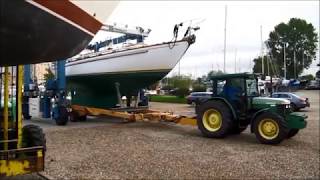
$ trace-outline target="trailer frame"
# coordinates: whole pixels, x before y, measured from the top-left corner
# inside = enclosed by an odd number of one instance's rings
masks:
[[[138,121],[149,122],[169,122],[178,124],[185,125],[197,126],[197,122],[196,117],[190,117],[178,115],[176,115],[171,112],[162,112],[155,110],[148,109],[148,107],[130,108],[120,108],[106,109],[90,107],[83,106],[77,105],[71,105],[71,113],[77,113],[78,116],[106,116],[118,118],[122,119],[128,122],[134,122]]]

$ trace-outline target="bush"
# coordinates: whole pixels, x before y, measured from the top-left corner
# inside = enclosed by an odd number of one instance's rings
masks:
[[[194,85],[193,88],[193,92],[205,92],[206,90],[206,86],[202,85]]]
[[[189,89],[187,88],[181,88],[177,89],[174,93],[174,95],[179,97],[182,98],[188,95],[189,93]]]
[[[187,102],[185,98],[180,98],[176,96],[169,96],[157,95],[153,95],[151,96],[150,97],[150,102],[160,102],[173,103],[177,103],[186,104]]]
[[[168,91],[173,89],[173,86],[169,85],[166,85],[161,88],[163,90],[168,90]]]

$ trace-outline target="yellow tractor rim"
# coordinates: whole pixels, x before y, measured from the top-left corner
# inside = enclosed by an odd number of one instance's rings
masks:
[[[214,109],[210,109],[206,111],[205,112],[203,116],[202,121],[204,125],[205,128],[209,131],[213,132],[217,131],[221,128],[222,122],[222,117],[220,112]]]
[[[275,120],[271,119],[265,119],[261,120],[258,126],[259,132],[260,135],[264,138],[269,140],[273,139],[277,137],[279,133],[279,128],[278,124]]]

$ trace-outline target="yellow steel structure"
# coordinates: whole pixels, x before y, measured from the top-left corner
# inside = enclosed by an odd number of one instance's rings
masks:
[[[16,82],[17,86],[17,93],[16,97],[20,103],[16,104],[17,110],[17,123],[18,137],[17,148],[19,149],[21,147],[22,139],[22,102],[22,94],[23,76],[23,66],[19,65],[17,70],[18,76],[18,81]]]
[[[8,83],[9,85],[9,68],[7,67],[5,67],[4,76],[4,102],[3,122],[4,120],[3,127],[4,146],[4,150],[8,150],[8,119],[9,115],[8,110],[9,92]]]
[[[23,74],[23,66],[19,65],[17,68],[17,78],[16,87],[17,85],[16,98],[17,102],[16,107],[17,115],[16,119],[16,123],[10,121],[10,128],[13,128],[15,124],[17,139],[9,139],[9,106],[8,108],[9,100],[9,68],[7,67],[4,68],[4,90],[3,123],[0,123],[0,127],[3,131],[3,139],[4,140],[0,139],[0,146],[3,142],[3,149],[0,149],[0,178],[4,176],[12,176],[21,175],[34,172],[42,171],[44,168],[44,148],[41,146],[22,148],[22,96]],[[16,148],[10,146],[9,149],[9,143],[13,143],[16,142]]]
[[[27,168],[28,170],[30,165],[29,161],[26,160],[22,162],[21,161],[11,160],[13,161],[0,160],[0,172],[4,174],[4,176],[13,176],[20,175],[28,173],[26,170]]]

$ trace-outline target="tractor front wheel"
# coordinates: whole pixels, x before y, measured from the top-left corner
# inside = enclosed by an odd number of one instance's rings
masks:
[[[289,130],[285,121],[284,118],[279,115],[271,113],[272,112],[265,112],[256,118],[253,123],[253,131],[255,134],[257,139],[263,144],[278,144],[287,137]]]
[[[222,138],[226,136],[229,132],[233,125],[232,120],[232,116],[229,107],[226,106],[224,102],[218,101],[216,101],[212,100],[214,101],[209,101],[199,106],[199,112],[197,116],[197,122],[199,130],[201,131],[203,135],[207,137]]]

